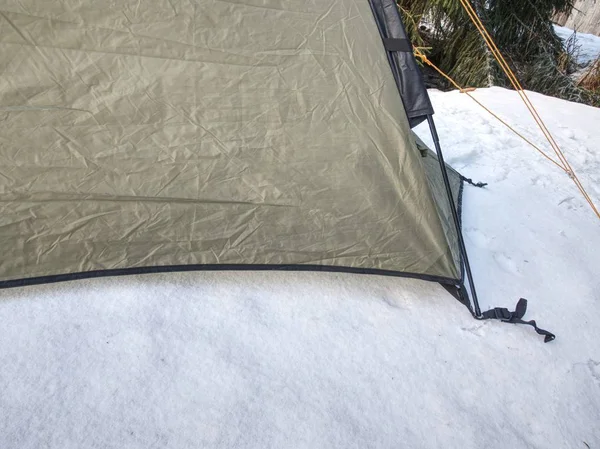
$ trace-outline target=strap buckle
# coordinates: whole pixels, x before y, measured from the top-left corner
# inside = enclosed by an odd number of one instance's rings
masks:
[[[494,310],[493,308],[494,318],[495,318],[505,322],[509,322],[513,317],[513,313],[511,312],[506,308],[495,308]]]
[[[534,320],[529,321],[525,321],[522,319],[526,312],[527,308],[527,299],[521,298],[518,302],[515,311],[511,312],[506,308],[502,308],[498,307],[484,312],[478,317],[476,319],[484,320],[491,319],[497,319],[505,323],[524,324],[532,326],[538,334],[543,335],[546,343],[555,339],[555,335],[543,329],[539,328]]]

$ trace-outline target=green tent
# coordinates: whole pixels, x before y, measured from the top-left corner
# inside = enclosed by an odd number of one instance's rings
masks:
[[[416,277],[443,283],[464,303],[471,306],[463,281],[464,252],[455,214],[462,186],[461,176],[441,164],[433,153],[424,158],[411,128],[434,113],[393,0],[153,0],[23,0],[0,4],[0,250],[0,286],[5,287],[104,275],[198,269],[279,269],[347,271]]]

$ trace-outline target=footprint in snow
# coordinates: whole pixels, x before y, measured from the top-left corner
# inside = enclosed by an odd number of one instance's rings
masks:
[[[558,204],[559,205],[563,205],[565,203],[570,203],[574,198],[572,195],[561,200]]]
[[[531,177],[531,181],[532,185],[544,187],[548,187],[550,184],[548,177],[544,176],[536,176],[532,178]]]
[[[474,326],[465,327],[461,327],[461,330],[468,332],[476,336],[481,337],[485,335],[485,328],[486,324],[484,321],[483,323],[474,325]]]
[[[483,248],[489,248],[491,243],[491,239],[483,232],[476,228],[470,228],[466,230],[466,234],[471,241],[478,247]]]
[[[578,367],[585,366],[589,373],[596,383],[600,386],[600,363],[593,359],[588,359],[588,362],[578,362],[573,364],[573,369],[580,368]]]
[[[472,150],[463,154],[449,159],[449,163],[452,165],[459,165],[461,164],[465,166],[473,163],[478,160],[480,156],[480,152],[477,150]]]
[[[577,139],[573,130],[568,128],[563,128],[563,133],[562,131],[563,136],[569,139],[573,140]]]
[[[565,207],[569,210],[573,210],[581,208],[581,206],[578,201],[573,201],[577,199],[573,196],[569,196],[561,200],[558,204],[560,206]]]
[[[588,368],[590,371],[590,373],[595,380],[600,384],[600,362],[598,362],[592,359],[590,359],[587,364]]]
[[[519,270],[516,263],[507,255],[503,253],[495,253],[493,257],[501,268],[510,273],[517,274],[521,271]]]
[[[494,133],[494,129],[488,123],[484,123],[477,128],[478,133],[481,134],[492,134]]]
[[[493,170],[493,174],[490,179],[491,179],[493,183],[499,183],[503,181],[507,180],[511,172],[509,169],[496,166]]]

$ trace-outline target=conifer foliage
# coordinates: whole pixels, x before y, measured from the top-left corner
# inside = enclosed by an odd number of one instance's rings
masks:
[[[479,17],[525,88],[569,100],[600,105],[599,99],[591,92],[581,87],[569,76],[574,71],[574,62],[553,29],[552,18],[557,13],[569,13],[573,7],[572,0],[470,0]],[[509,87],[510,83],[487,48],[484,41],[469,18],[459,0],[397,0],[408,31],[415,45],[424,48],[432,61],[449,74],[460,84],[467,87],[483,87],[493,85]]]

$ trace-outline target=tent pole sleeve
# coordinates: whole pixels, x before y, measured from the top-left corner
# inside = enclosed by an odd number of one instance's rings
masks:
[[[448,198],[453,219],[457,232],[459,247],[468,280],[476,317],[482,316],[470,266],[457,210],[454,201],[447,171],[436,127],[432,115],[427,115],[427,120],[434,143],[438,158],[442,175]]]

